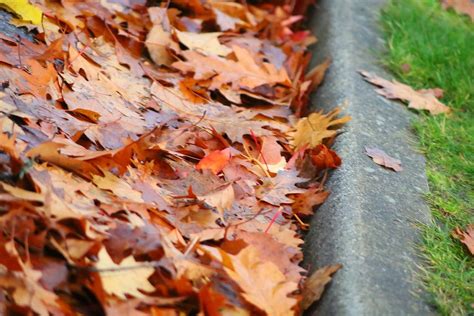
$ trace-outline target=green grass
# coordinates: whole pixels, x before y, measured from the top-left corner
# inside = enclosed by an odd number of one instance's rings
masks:
[[[445,92],[442,101],[453,109],[452,115],[429,116],[426,112],[420,114],[414,125],[420,141],[420,149],[427,157],[427,173],[431,192],[427,198],[431,207],[434,220],[433,224],[424,228],[424,242],[421,250],[427,260],[423,275],[427,289],[440,313],[446,315],[459,315],[474,314],[474,259],[468,252],[465,246],[451,236],[452,230],[456,227],[465,227],[470,223],[474,223],[474,90],[474,24],[466,17],[442,10],[437,0],[392,0],[382,13],[382,20],[388,48],[383,61],[400,81],[411,84],[415,89],[441,87]]]

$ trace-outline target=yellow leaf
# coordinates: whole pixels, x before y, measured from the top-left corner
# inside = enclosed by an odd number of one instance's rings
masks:
[[[144,263],[136,262],[132,255],[126,258],[119,264],[114,263],[107,252],[105,248],[102,248],[98,254],[98,262],[96,263],[96,267],[99,271],[100,276],[104,290],[109,294],[114,295],[122,299],[127,299],[126,294],[139,298],[146,297],[140,290],[151,292],[155,290],[154,286],[147,280],[154,272],[154,268],[150,266],[145,266]]]
[[[32,21],[30,22],[37,25],[41,24],[42,16],[42,11],[35,6],[30,4],[28,0],[0,0],[0,7],[5,7],[9,10],[20,16],[24,21]]]
[[[292,145],[297,149],[306,146],[313,148],[322,143],[324,139],[334,136],[338,132],[334,129],[329,129],[339,125],[348,122],[351,118],[347,116],[335,119],[341,110],[337,108],[326,114],[319,112],[311,113],[308,117],[302,118],[297,122],[295,130],[289,134],[292,138]]]
[[[101,189],[105,190],[109,190],[121,198],[131,201],[139,203],[143,203],[142,194],[134,189],[122,178],[117,177],[112,173],[107,171],[103,171],[104,173],[104,177],[94,175],[92,182]]]

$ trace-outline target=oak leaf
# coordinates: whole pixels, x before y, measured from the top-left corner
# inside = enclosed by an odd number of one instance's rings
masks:
[[[442,103],[431,93],[425,93],[415,90],[409,86],[393,80],[392,82],[365,71],[359,71],[365,80],[375,85],[381,87],[375,91],[381,95],[389,99],[399,99],[408,102],[408,107],[420,110],[427,110],[434,115],[450,112],[450,108]]]

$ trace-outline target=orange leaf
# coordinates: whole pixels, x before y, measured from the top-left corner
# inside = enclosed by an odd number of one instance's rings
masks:
[[[311,158],[313,163],[317,168],[318,170],[322,170],[328,168],[336,168],[341,165],[341,160],[337,154],[333,151],[329,149],[324,145],[320,144],[314,148],[311,152]]]
[[[202,170],[203,169],[209,169],[215,174],[219,173],[223,169],[226,167],[229,162],[231,157],[230,149],[228,148],[222,150],[216,150],[212,152],[199,161],[195,168]]]

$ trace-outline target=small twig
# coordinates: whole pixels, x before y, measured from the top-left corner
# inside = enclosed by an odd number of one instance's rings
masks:
[[[280,206],[278,210],[274,215],[269,224],[265,230],[264,233],[267,234],[273,224],[281,213],[282,211],[282,207]]]
[[[303,230],[305,230],[309,228],[309,224],[304,223],[296,213],[293,213],[293,215],[298,222],[302,227]]]

